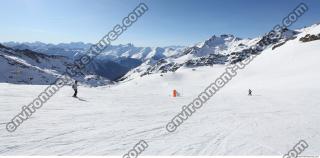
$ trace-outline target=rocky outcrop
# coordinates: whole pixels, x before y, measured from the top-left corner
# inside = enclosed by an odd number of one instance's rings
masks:
[[[307,35],[299,39],[301,42],[308,42],[318,40],[320,40],[320,34],[316,35],[312,35],[308,34]]]

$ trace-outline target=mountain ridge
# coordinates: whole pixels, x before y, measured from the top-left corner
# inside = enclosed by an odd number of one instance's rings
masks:
[[[125,81],[151,74],[160,73],[174,72],[182,67],[187,67],[192,68],[201,66],[224,65],[234,64],[243,60],[254,54],[259,54],[267,48],[272,47],[272,49],[276,49],[280,47],[290,40],[297,38],[297,35],[316,28],[319,27],[319,23],[312,26],[294,30],[285,29],[281,30],[281,37],[273,39],[265,35],[257,38],[240,38],[230,34],[223,34],[219,36],[215,35],[204,41],[196,44],[194,46],[188,47],[173,46],[169,47],[137,47],[130,43],[123,45],[111,45],[108,47],[89,64],[86,68],[87,73],[102,77],[112,81]],[[15,56],[21,54],[25,57],[35,57],[32,64],[35,65],[39,64],[39,60],[37,58],[42,54],[56,58],[60,57],[60,58],[64,57],[63,60],[68,60],[69,65],[73,65],[72,61],[82,56],[91,45],[80,42],[75,42],[67,44],[63,43],[55,45],[49,44],[45,44],[41,42],[29,43],[23,43],[7,42],[0,46],[1,49],[9,50],[15,52]],[[309,35],[300,40],[304,41],[317,40],[319,35]],[[256,44],[267,42],[266,48],[253,48]],[[62,54],[69,51],[69,54]],[[12,48],[6,46],[8,45],[12,46]]]

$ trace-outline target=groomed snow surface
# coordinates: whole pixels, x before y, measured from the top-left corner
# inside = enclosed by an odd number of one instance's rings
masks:
[[[80,87],[79,92],[80,100],[71,97],[73,92],[71,87],[65,87],[52,98],[28,120],[24,122],[14,133],[6,132],[5,124],[21,111],[21,107],[30,103],[46,86],[26,85],[0,84],[0,131],[0,155],[122,155],[128,152],[137,143],[141,140],[145,140],[149,146],[142,155],[283,155],[293,148],[302,138],[310,145],[301,155],[320,155],[320,90],[319,59],[320,41],[304,43],[299,42],[297,38],[274,50],[269,49],[265,51],[243,70],[238,71],[238,75],[201,108],[172,133],[166,131],[165,126],[174,116],[180,112],[182,106],[190,103],[201,91],[218,77],[224,70],[223,66],[206,67],[198,68],[194,71],[190,69],[180,69],[174,73],[150,75],[113,86],[100,87],[96,88]],[[181,93],[180,97],[174,98],[170,96],[174,88]],[[249,88],[253,90],[253,97],[247,96]]]

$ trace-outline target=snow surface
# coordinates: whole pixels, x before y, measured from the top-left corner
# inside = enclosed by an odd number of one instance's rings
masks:
[[[149,145],[142,155],[282,155],[288,152],[299,140],[303,139],[310,145],[302,155],[320,155],[320,149],[320,107],[319,60],[320,40],[306,43],[299,42],[299,37],[273,50],[267,49],[243,70],[239,71],[237,76],[200,109],[186,121],[173,133],[166,132],[165,126],[172,118],[181,111],[181,107],[191,102],[201,91],[218,77],[224,70],[225,66],[202,67],[195,70],[183,68],[174,73],[168,73],[161,76],[157,74],[150,75],[117,85],[94,88],[80,87],[79,92],[80,100],[71,97],[73,92],[71,87],[65,87],[50,100],[28,120],[23,123],[14,133],[6,132],[5,123],[18,113],[23,105],[29,104],[46,86],[27,85],[0,84],[0,126],[1,132],[0,155],[122,155],[127,152],[140,140],[145,140]],[[173,98],[169,96],[174,88],[181,93],[181,97]],[[250,87],[253,91],[253,97],[247,96],[247,92]],[[305,33],[298,35],[302,37]]]

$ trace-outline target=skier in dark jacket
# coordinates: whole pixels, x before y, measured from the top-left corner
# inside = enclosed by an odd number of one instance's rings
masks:
[[[248,95],[251,96],[252,96],[252,90],[250,88],[248,91]]]
[[[74,93],[73,97],[77,97],[77,94],[78,90],[77,92],[78,88],[78,84],[77,86],[78,81],[75,81],[73,85],[72,84],[73,91],[74,89]]]

